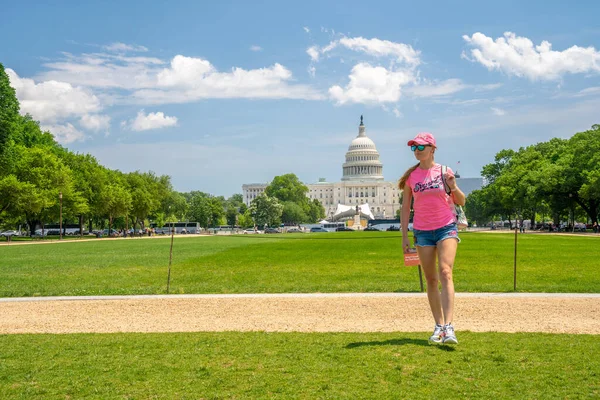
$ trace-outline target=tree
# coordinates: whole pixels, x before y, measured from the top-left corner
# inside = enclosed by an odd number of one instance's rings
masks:
[[[119,183],[110,183],[105,189],[102,194],[102,202],[104,206],[105,215],[109,218],[109,232],[112,228],[114,219],[117,217],[124,216],[130,211],[132,204],[132,198],[127,187]]]
[[[191,220],[198,222],[201,226],[205,228],[209,227],[209,218],[210,210],[208,204],[208,194],[201,192],[195,191],[190,193],[191,196],[188,201],[189,207],[188,214]]]
[[[236,208],[232,207],[228,208],[225,212],[225,216],[227,224],[228,225],[232,226],[236,225],[236,224],[238,217],[238,212]]]
[[[4,151],[4,147],[14,129],[19,117],[19,111],[20,107],[17,99],[15,90],[10,84],[10,80],[2,64],[0,62],[0,156]]]
[[[593,222],[597,222],[600,203],[600,129],[597,129],[598,125],[594,125],[591,130],[581,132],[576,134],[568,140],[568,152],[565,156],[569,161],[565,170],[565,183],[563,192],[569,201],[573,201],[579,205]]]
[[[40,147],[26,148],[18,145],[17,149],[19,153],[18,162],[13,171],[14,175],[18,181],[24,183],[23,196],[15,202],[18,206],[15,212],[24,215],[33,235],[36,225],[49,220],[58,220],[58,212],[59,192],[62,192],[65,200],[73,196],[72,171],[60,161],[49,149]]]
[[[224,210],[222,198],[216,197],[211,197],[208,199],[209,213],[209,226],[216,226],[221,225],[222,219],[225,214],[225,210]]]
[[[249,209],[247,209],[244,213],[239,215],[238,218],[238,225],[242,227],[242,228],[246,228],[250,227],[254,225],[254,222],[251,214]]]
[[[467,202],[467,206],[465,208],[465,213],[470,223],[474,223],[480,226],[483,226],[489,222],[490,222],[493,216],[488,214],[489,207],[487,201],[484,190],[474,190],[469,194]]]
[[[522,219],[528,216],[534,224],[537,213],[548,207],[555,224],[559,224],[565,216],[573,218],[579,209],[593,222],[597,222],[600,205],[600,129],[595,124],[591,130],[578,133],[567,140],[557,138],[518,150],[503,150],[496,155],[494,163],[484,166],[482,173],[488,184],[473,199],[469,198],[467,212],[472,218],[484,218],[499,215],[510,218],[511,215],[517,215]],[[470,204],[475,200],[477,209],[469,210]]]
[[[145,219],[152,213],[158,211],[160,205],[159,192],[159,185],[157,177],[152,173],[141,173],[138,171],[127,174],[125,178],[129,192],[131,196],[131,207],[129,211],[133,221],[134,226],[139,225],[141,230],[145,228]]]
[[[308,203],[307,194],[309,190],[298,178],[295,174],[292,173],[274,177],[272,181],[265,189],[265,193],[267,196],[277,198],[281,203],[291,201],[303,206]]]
[[[254,199],[251,204],[249,210],[256,225],[261,227],[265,225],[270,226],[279,225],[281,218],[283,207],[276,198],[270,197],[264,193],[262,193]]]
[[[164,222],[190,220],[194,222],[198,222],[198,220],[189,215],[190,207],[183,193],[172,191],[167,197],[166,201],[165,201],[161,211],[157,212],[155,216],[155,221],[158,226],[164,226]]]
[[[292,225],[296,225],[307,220],[308,218],[301,206],[296,203],[291,201],[283,202],[283,207],[282,211],[281,220],[284,224]]]
[[[0,179],[0,222],[9,215],[14,217],[18,215],[20,211],[24,209],[27,199],[33,195],[35,191],[35,185],[27,182],[21,182],[15,175],[11,174]]]
[[[310,219],[306,222],[314,223],[318,222],[318,221],[323,219],[326,218],[324,207],[322,205],[317,199],[313,199],[312,202],[309,202],[308,219]]]

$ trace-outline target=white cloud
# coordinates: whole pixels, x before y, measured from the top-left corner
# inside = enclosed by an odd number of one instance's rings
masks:
[[[401,112],[396,108],[393,109],[393,113],[397,118],[401,118],[403,117],[403,113]]]
[[[80,125],[86,129],[94,131],[98,131],[103,130],[108,131],[110,127],[110,122],[111,118],[107,115],[84,115],[80,120]]]
[[[41,125],[40,128],[44,131],[50,131],[58,142],[62,144],[68,144],[77,141],[83,141],[85,137],[83,133],[78,130],[70,123],[67,123],[63,125],[58,124],[56,125]]]
[[[76,56],[64,52],[64,60],[44,64],[50,70],[38,75],[37,79],[42,81],[55,80],[83,86],[103,88],[135,89],[148,87],[154,85],[156,81],[156,75],[165,62],[159,59],[151,57],[130,57],[98,53]]]
[[[319,50],[318,46],[313,46],[309,48],[308,48],[306,52],[310,57],[312,61],[318,61],[319,59]]]
[[[173,58],[171,62],[170,68],[163,69],[157,76],[158,86],[170,87],[179,86],[185,87],[190,85],[194,82],[207,78],[209,75],[217,72],[210,62],[204,59],[188,57],[178,55]]]
[[[397,43],[385,40],[381,40],[377,38],[367,39],[360,37],[355,38],[343,38],[338,42],[343,46],[355,51],[361,51],[373,56],[380,57],[392,56],[397,59],[398,62],[404,62],[411,65],[417,65],[421,62],[419,56],[420,52],[413,49],[412,46],[401,43]]]
[[[171,117],[167,116],[162,112],[158,112],[154,113],[144,114],[144,110],[140,110],[137,115],[135,119],[127,122],[123,121],[121,124],[122,127],[130,129],[134,131],[143,131],[147,130],[158,129],[166,127],[176,126],[178,121],[176,117]]]
[[[292,73],[285,67],[277,63],[270,67],[250,70],[235,68],[230,72],[220,72],[207,60],[179,55],[173,58],[170,68],[163,69],[157,76],[157,89],[140,90],[133,93],[134,98],[143,103],[150,104],[190,102],[195,100],[209,98],[259,98],[322,99],[323,95],[307,85],[291,85],[287,83],[292,80]]]
[[[326,46],[322,48],[315,46],[310,47],[307,51],[312,61],[318,61],[321,55],[325,54],[340,46],[355,51],[365,53],[371,56],[378,57],[390,57],[396,62],[402,62],[412,66],[416,66],[420,64],[420,52],[413,49],[410,45],[383,40],[377,38],[369,39],[361,37],[350,38],[344,37],[338,40],[332,41]]]
[[[251,51],[258,52],[263,50],[262,47],[261,47],[257,45],[252,45],[250,48]]]
[[[316,68],[312,65],[308,67],[308,72],[311,77],[315,77],[316,73]]]
[[[499,116],[504,116],[506,113],[507,112],[503,109],[495,107],[491,107],[491,109],[494,115]]]
[[[73,117],[79,117],[100,111],[102,106],[98,97],[82,87],[75,87],[70,84],[65,82],[51,81],[42,82],[36,84],[34,80],[26,78],[21,78],[11,69],[5,69],[8,75],[12,86],[15,90],[21,106],[21,112],[25,113],[29,113],[43,124],[53,124],[58,120]]]
[[[459,79],[450,79],[445,81],[432,83],[430,82],[426,82],[417,86],[407,88],[406,92],[417,97],[430,97],[443,96],[455,93],[463,90],[469,86],[465,84]]]
[[[125,52],[129,51],[136,52],[147,52],[148,50],[145,46],[128,45],[120,42],[116,42],[109,45],[102,46],[105,50],[113,52]]]
[[[79,56],[65,54],[65,59],[60,62],[49,63],[44,66],[52,69],[40,75],[40,80],[58,80],[72,84],[103,89],[104,100],[119,104],[156,104],[189,102],[209,98],[263,98],[324,99],[323,94],[307,85],[292,84],[293,80],[291,72],[282,65],[277,63],[269,67],[249,70],[234,68],[227,72],[219,72],[208,60],[180,55],[173,57],[168,68],[163,67],[164,61],[150,57],[127,57],[119,55],[101,54],[86,54]],[[117,95],[106,91],[108,89],[120,89],[132,92]]]
[[[578,92],[576,96],[577,97],[587,96],[592,95],[600,95],[600,87],[589,87]]]
[[[593,47],[584,47],[574,46],[562,51],[554,51],[550,42],[542,41],[540,45],[535,46],[530,39],[517,36],[511,32],[504,33],[504,37],[497,38],[495,41],[481,33],[476,32],[470,37],[464,34],[463,38],[469,45],[476,47],[470,51],[471,58],[463,52],[463,58],[480,63],[490,70],[498,70],[510,75],[525,77],[531,80],[557,80],[567,73],[575,74],[579,73],[600,72],[600,53]]]
[[[377,58],[386,58],[390,61],[388,67],[373,65],[366,61],[362,61],[354,65],[349,76],[349,83],[344,87],[337,85],[330,87],[328,91],[330,99],[334,100],[339,105],[348,103],[381,104],[395,102],[400,99],[403,86],[417,83],[418,75],[416,68],[420,63],[420,52],[405,44],[393,42],[376,38],[368,39],[361,37],[342,37],[341,39],[333,40],[323,47],[311,46],[306,51],[312,62],[318,62],[323,56],[340,47]],[[308,68],[310,76],[314,76],[316,70],[312,64]],[[344,59],[340,57],[340,63],[345,64]],[[397,66],[402,63],[402,67]]]
[[[503,86],[503,84],[501,83],[496,83],[494,84],[485,84],[472,86],[476,92],[486,91],[490,90],[494,90],[499,88]]]
[[[340,105],[348,103],[386,103],[395,102],[400,99],[402,86],[415,82],[415,78],[410,71],[405,70],[393,71],[379,66],[374,67],[367,63],[360,63],[354,66],[349,77],[350,81],[348,85],[344,88],[336,85],[329,89],[329,96]]]
[[[303,28],[306,33],[310,33],[310,29],[309,28],[305,26],[304,28],[303,26]]]

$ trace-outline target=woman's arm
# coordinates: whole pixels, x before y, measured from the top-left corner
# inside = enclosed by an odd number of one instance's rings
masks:
[[[454,191],[451,187],[451,195],[455,204],[463,206],[466,204],[466,197],[464,193],[456,186],[455,185]]]
[[[458,188],[454,174],[446,171],[445,177],[446,183],[451,192],[450,191],[450,196],[452,196],[453,202],[458,205],[464,206],[466,202],[466,197],[464,193]]]

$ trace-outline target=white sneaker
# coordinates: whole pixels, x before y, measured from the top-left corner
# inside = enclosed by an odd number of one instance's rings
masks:
[[[443,330],[443,336],[442,343],[445,344],[458,344],[458,341],[456,337],[453,325],[451,323],[449,324],[444,325]]]
[[[429,339],[429,343],[437,344],[442,343],[442,338],[444,330],[443,326],[439,324],[436,324],[433,332]]]

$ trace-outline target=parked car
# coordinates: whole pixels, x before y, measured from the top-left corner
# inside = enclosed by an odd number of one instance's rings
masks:
[[[328,232],[325,228],[319,227],[314,227],[310,229],[310,232]]]
[[[257,234],[259,231],[253,228],[248,228],[243,231],[244,234]]]
[[[265,234],[275,234],[280,233],[278,229],[274,228],[266,228],[264,231]]]
[[[287,232],[290,233],[299,233],[303,232],[298,228],[294,227],[287,229]]]
[[[393,225],[386,229],[388,231],[399,231],[401,230],[399,226],[398,226]],[[409,222],[408,226],[408,230],[411,231],[413,231],[413,223],[411,222]]]
[[[344,227],[340,227],[336,228],[336,231],[354,231],[354,230],[348,227],[342,226]]]
[[[365,231],[380,231],[380,230],[372,226],[368,226],[368,227],[363,230]]]
[[[20,235],[20,233],[18,231],[14,230],[8,230],[1,233],[0,232],[0,236],[5,237],[21,236]]]

